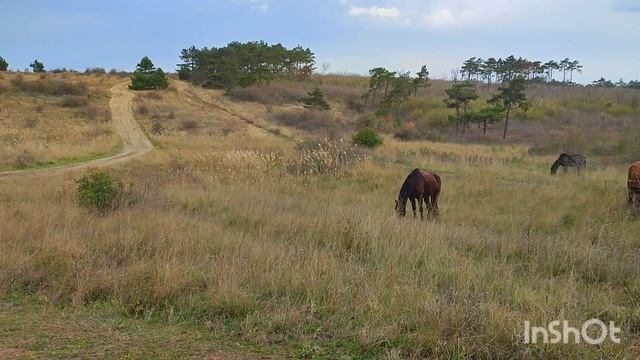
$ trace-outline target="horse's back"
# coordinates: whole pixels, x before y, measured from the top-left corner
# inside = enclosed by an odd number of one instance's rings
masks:
[[[421,174],[424,180],[425,184],[424,189],[425,187],[425,194],[429,196],[436,196],[440,193],[441,187],[441,178],[437,173],[429,171],[422,171]]]

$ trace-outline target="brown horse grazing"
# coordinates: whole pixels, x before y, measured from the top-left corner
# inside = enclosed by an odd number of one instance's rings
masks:
[[[425,172],[415,168],[407,177],[401,187],[395,208],[396,214],[401,217],[406,216],[406,203],[408,199],[411,202],[414,218],[416,217],[416,199],[418,203],[421,219],[423,219],[423,200],[427,208],[427,218],[438,216],[438,199],[441,189],[441,179],[438,174],[431,172]]]
[[[633,163],[629,169],[628,176],[628,204],[630,207],[636,204],[640,205],[640,161],[636,161],[638,162]]]

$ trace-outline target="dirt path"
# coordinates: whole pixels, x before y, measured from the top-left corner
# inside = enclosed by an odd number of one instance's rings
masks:
[[[153,150],[153,146],[142,130],[138,123],[134,119],[132,108],[132,103],[134,95],[128,88],[128,83],[122,83],[115,86],[110,89],[112,95],[109,103],[112,117],[113,127],[116,132],[122,138],[123,148],[118,154],[85,162],[38,169],[30,169],[0,172],[0,179],[10,178],[24,176],[49,176],[66,172],[92,167],[102,167],[109,166],[124,162]]]

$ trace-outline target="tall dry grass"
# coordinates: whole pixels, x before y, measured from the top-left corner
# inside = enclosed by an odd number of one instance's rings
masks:
[[[107,216],[94,216],[76,205],[73,179],[1,181],[0,234],[0,287],[3,293],[38,295],[41,299],[80,306],[96,304],[120,309],[131,316],[158,318],[168,321],[205,322],[216,331],[239,335],[264,347],[274,343],[290,345],[293,357],[438,358],[568,358],[637,356],[639,320],[636,299],[640,296],[639,223],[624,212],[624,169],[615,167],[574,175],[548,177],[546,158],[530,157],[522,147],[424,143],[397,143],[391,139],[368,157],[344,164],[339,172],[288,172],[282,162],[307,163],[310,150],[282,148],[280,154],[267,150],[239,152],[230,148],[212,153],[175,152],[120,170],[117,175],[135,189],[137,202]],[[594,317],[623,326],[623,344],[605,343],[601,348],[585,345],[524,345],[521,336],[525,319],[541,326],[557,318],[579,323]],[[414,167],[436,170],[442,175],[441,217],[432,223],[394,217],[393,200],[404,177]],[[227,135],[228,147],[245,138]],[[337,155],[325,154],[319,158],[334,161]]]

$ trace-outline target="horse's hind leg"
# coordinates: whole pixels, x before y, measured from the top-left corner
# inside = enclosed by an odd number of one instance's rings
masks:
[[[436,218],[439,216],[438,201],[438,195],[437,195],[430,197],[430,212],[431,218]]]
[[[411,204],[414,217],[415,220],[416,217],[416,207],[415,198],[411,198],[410,200]]]
[[[418,203],[420,215],[420,219],[422,220],[424,219],[423,210],[423,202],[427,203],[424,197],[419,197],[418,199]]]

